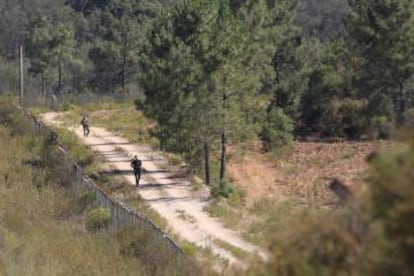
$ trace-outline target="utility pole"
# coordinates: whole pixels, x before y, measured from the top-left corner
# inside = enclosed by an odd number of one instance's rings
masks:
[[[24,46],[20,45],[20,102],[21,106],[23,104],[24,88],[24,75],[23,58],[23,47]]]

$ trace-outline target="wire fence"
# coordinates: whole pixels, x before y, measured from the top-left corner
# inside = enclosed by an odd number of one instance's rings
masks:
[[[182,255],[183,253],[182,249],[166,234],[154,224],[151,220],[147,218],[133,207],[125,203],[119,201],[113,198],[105,192],[90,179],[84,172],[81,166],[73,159],[64,146],[58,143],[59,150],[73,169],[75,183],[80,183],[89,190],[93,190],[96,194],[96,204],[98,207],[107,208],[110,210],[110,227],[134,226],[143,231],[150,233],[154,241],[161,246],[166,246],[169,252]],[[57,134],[42,122],[28,112],[23,108],[19,106],[18,108],[23,112],[30,121],[32,129],[38,133],[44,135],[57,138]]]

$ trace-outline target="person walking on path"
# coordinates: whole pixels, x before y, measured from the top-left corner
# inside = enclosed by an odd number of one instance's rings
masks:
[[[87,114],[83,115],[81,123],[81,124],[83,128],[84,137],[88,137],[89,133],[90,133],[89,124],[89,118]]]
[[[141,177],[142,167],[142,161],[139,159],[138,159],[137,155],[135,155],[131,162],[131,166],[133,169],[134,174],[136,182],[136,187],[140,186],[139,185],[139,182]]]

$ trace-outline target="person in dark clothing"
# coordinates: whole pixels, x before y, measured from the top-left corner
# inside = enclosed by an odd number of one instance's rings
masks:
[[[85,115],[82,117],[81,124],[83,127],[83,129],[84,137],[88,137],[89,133],[90,133],[89,124],[89,119],[88,115]]]
[[[142,167],[142,161],[138,159],[139,158],[135,155],[131,162],[131,166],[133,169],[136,181],[136,185],[137,187],[139,186],[139,182],[141,177]]]

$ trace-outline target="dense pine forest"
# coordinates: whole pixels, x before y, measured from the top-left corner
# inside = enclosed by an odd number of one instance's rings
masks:
[[[228,158],[230,150],[252,142],[259,142],[262,151],[279,154],[299,140],[370,141],[380,139],[395,139],[414,128],[414,1],[410,0],[0,0],[0,94],[19,95],[19,49],[23,46],[25,83],[23,104],[29,106],[53,102],[64,109],[65,105],[79,99],[112,97],[129,99],[155,125],[148,133],[157,138],[161,149],[181,155],[194,174],[202,175],[206,184],[214,186],[213,193],[227,197],[232,189],[228,175]],[[270,236],[272,257],[266,265],[261,263],[251,268],[251,272],[276,273],[283,275],[407,275],[412,274],[413,255],[413,190],[412,186],[413,144],[409,142],[408,150],[387,156],[377,155],[371,161],[369,187],[376,187],[361,195],[361,202],[352,204],[337,213],[313,218],[283,238]],[[7,141],[13,141],[6,130],[1,129]]]
[[[413,124],[413,99],[414,41],[413,6],[410,0],[381,1],[311,0],[251,1],[247,0],[217,1],[121,1],[95,1],[79,0],[57,1],[40,0],[32,1],[12,1],[2,0],[0,4],[1,19],[0,72],[2,92],[15,92],[18,88],[18,62],[19,46],[23,44],[27,71],[26,90],[28,94],[45,97],[80,94],[137,94],[137,106],[159,124],[158,135],[164,149],[183,153],[194,165],[209,159],[210,150],[220,147],[225,160],[227,143],[236,143],[259,137],[270,151],[288,144],[295,137],[311,136],[322,137],[341,137],[352,139],[390,137],[396,127]],[[220,181],[224,181],[225,169],[223,165]]]

